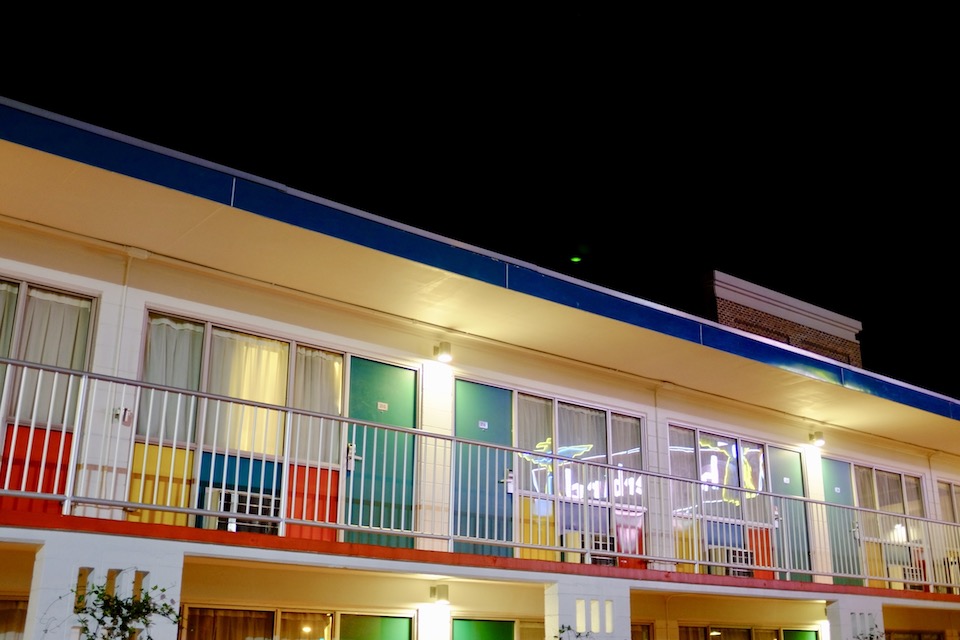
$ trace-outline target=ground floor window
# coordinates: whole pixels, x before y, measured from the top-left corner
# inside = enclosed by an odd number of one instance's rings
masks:
[[[282,640],[332,640],[333,614],[321,612],[306,612],[189,607],[185,620],[187,640],[272,640],[276,637]],[[1,634],[0,640],[7,640]]]
[[[0,600],[0,640],[23,640],[26,617],[27,602],[14,600]]]

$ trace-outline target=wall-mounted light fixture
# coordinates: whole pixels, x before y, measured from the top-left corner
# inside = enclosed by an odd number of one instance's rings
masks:
[[[810,443],[815,446],[820,447],[824,446],[825,442],[823,432],[817,431],[809,435]]]
[[[430,587],[430,599],[439,604],[450,604],[449,595],[449,585],[437,585]]]
[[[438,361],[446,363],[452,361],[452,352],[450,343],[445,341],[440,343],[434,347],[434,355]]]

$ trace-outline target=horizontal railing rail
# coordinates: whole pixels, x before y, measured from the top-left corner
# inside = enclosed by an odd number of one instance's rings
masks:
[[[476,554],[801,581],[830,579],[836,583],[960,593],[960,524],[714,484],[563,456],[550,451],[532,451],[334,415],[0,358],[0,413],[4,418],[0,451],[0,507],[127,521]]]

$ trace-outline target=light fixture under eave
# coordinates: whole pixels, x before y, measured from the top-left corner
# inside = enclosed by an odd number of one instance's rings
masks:
[[[452,361],[452,352],[450,343],[445,341],[440,343],[434,347],[434,355],[438,361],[446,363]]]
[[[439,604],[450,604],[449,595],[449,585],[437,585],[430,587],[430,598],[435,602]]]
[[[817,431],[809,435],[810,443],[815,446],[820,447],[824,446],[825,442],[823,432]]]

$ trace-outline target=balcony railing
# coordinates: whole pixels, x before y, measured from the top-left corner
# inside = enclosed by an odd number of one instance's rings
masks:
[[[271,535],[555,561],[716,574],[960,593],[960,525],[690,480],[387,425],[109,377],[0,359],[0,415],[6,416],[0,443],[0,508],[52,512],[100,518]]]

